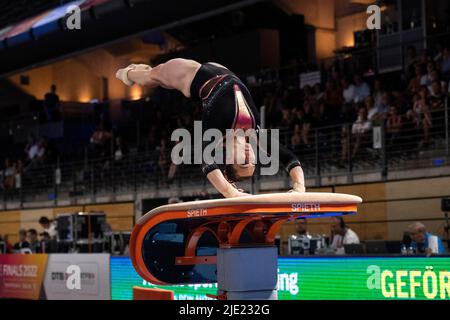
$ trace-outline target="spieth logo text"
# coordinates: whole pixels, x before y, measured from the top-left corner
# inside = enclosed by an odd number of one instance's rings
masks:
[[[193,217],[197,217],[206,216],[207,214],[207,209],[205,208],[200,208],[198,209],[193,209],[187,210],[187,216],[188,218]]]
[[[320,211],[320,203],[304,203],[300,202],[302,203],[293,203],[292,206],[292,212],[315,212]]]

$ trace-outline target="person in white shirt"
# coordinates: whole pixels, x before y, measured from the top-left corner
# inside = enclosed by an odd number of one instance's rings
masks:
[[[355,75],[354,78],[355,85],[354,92],[354,102],[357,103],[363,102],[366,97],[370,95],[370,89],[367,83],[363,81],[363,79],[361,75]]]
[[[427,87],[431,85],[432,79],[432,74],[434,70],[435,72],[435,66],[434,62],[430,61],[428,62],[427,63],[427,73],[422,76],[420,81],[420,85],[422,86],[426,86]]]
[[[335,249],[336,254],[343,254],[345,253],[344,249],[344,245],[351,244],[360,244],[359,238],[355,232],[348,227],[342,217],[331,217],[331,235],[332,239],[331,248]]]
[[[349,104],[350,104],[353,102],[355,95],[355,87],[348,79],[344,77],[341,81],[344,103]]]
[[[365,108],[360,108],[359,113],[358,111],[358,116],[357,120],[353,123],[352,128],[352,134],[357,135],[361,135],[370,131],[372,127],[370,120],[368,118],[367,109]]]
[[[43,229],[43,232],[48,233],[48,234],[52,240],[53,239],[56,238],[57,232],[56,228],[56,224],[51,222],[47,217],[44,216],[39,219],[39,223]]]

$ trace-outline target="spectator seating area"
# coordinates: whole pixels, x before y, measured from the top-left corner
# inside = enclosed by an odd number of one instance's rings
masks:
[[[322,70],[322,83],[301,88],[297,78],[286,72],[263,72],[253,75],[253,81],[248,84],[257,106],[265,106],[266,128],[281,128],[281,142],[291,148],[300,158],[307,174],[317,173],[319,164],[322,170],[354,170],[359,167],[380,169],[380,161],[403,163],[405,159],[413,159],[424,153],[432,153],[438,149],[445,149],[445,134],[448,130],[445,108],[450,89],[450,47],[446,44],[417,56],[414,49],[409,50],[404,69],[400,72],[378,75],[366,75],[344,71],[337,62]],[[150,180],[159,177],[158,182],[171,183],[184,169],[192,173],[199,172],[198,168],[178,168],[170,162],[170,150],[175,142],[169,140],[173,130],[182,127],[192,131],[194,120],[201,120],[201,106],[190,101],[178,93],[157,88],[150,96],[137,101],[122,101],[122,115],[119,121],[109,118],[108,101],[101,103],[93,102],[90,106],[92,112],[82,118],[71,115],[54,119],[34,114],[41,127],[50,121],[59,121],[63,123],[65,130],[73,129],[73,136],[64,133],[64,139],[50,139],[43,134],[30,136],[27,143],[12,143],[12,150],[2,149],[1,154],[3,160],[1,189],[10,190],[26,187],[27,180],[34,185],[54,187],[56,168],[73,168],[61,170],[63,182],[66,177],[72,182],[78,174],[81,186],[88,175],[113,176],[116,182],[137,173],[142,178],[149,175]],[[384,154],[372,149],[372,128],[380,126],[385,136]],[[60,103],[58,112],[63,113],[66,103]]]

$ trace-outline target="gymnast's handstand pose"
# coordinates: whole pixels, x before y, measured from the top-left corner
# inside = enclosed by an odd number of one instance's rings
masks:
[[[116,77],[128,85],[138,84],[143,86],[154,87],[160,86],[167,89],[175,89],[181,92],[188,98],[201,101],[203,109],[202,123],[204,131],[210,128],[217,128],[225,135],[225,129],[252,129],[259,130],[259,113],[247,88],[235,74],[222,65],[215,63],[207,63],[201,64],[193,60],[176,58],[152,68],[147,65],[131,65],[117,71]],[[253,175],[255,168],[255,153],[250,143],[240,134],[233,137],[234,154],[237,154],[236,150],[245,150],[245,161],[242,165],[237,162],[225,166],[224,173],[220,170],[217,164],[207,164],[203,165],[202,171],[214,187],[226,198],[249,195],[234,187],[234,182],[240,181]],[[280,145],[279,149],[280,161],[286,169],[292,179],[293,185],[292,191],[305,192],[304,175],[300,163],[294,154],[285,147]]]

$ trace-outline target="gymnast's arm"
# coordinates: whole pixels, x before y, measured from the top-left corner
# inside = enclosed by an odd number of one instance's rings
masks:
[[[227,181],[222,172],[220,169],[214,169],[211,171],[206,175],[211,184],[215,187],[215,189],[219,192],[226,198],[238,197],[243,196],[248,196],[249,194],[242,192],[235,188],[232,184]]]
[[[279,144],[279,159],[281,163],[289,174],[291,179],[293,183],[292,191],[304,193],[305,192],[305,188],[304,173],[299,160],[297,158],[292,151],[280,143]],[[268,150],[272,150],[271,141],[270,130],[267,142],[267,150],[264,149],[259,144],[259,148],[264,152],[269,155],[271,154],[267,151]]]

